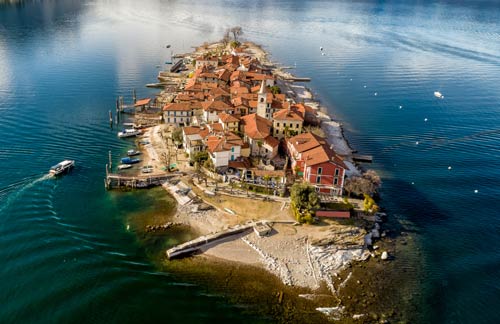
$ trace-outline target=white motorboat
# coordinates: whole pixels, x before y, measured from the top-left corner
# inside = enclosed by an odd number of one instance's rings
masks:
[[[141,152],[136,150],[130,149],[132,150],[128,150],[127,153],[128,156],[133,156],[141,154]]]
[[[445,98],[444,97],[444,95],[442,95],[439,91],[435,91],[434,94],[435,97],[441,99]]]
[[[118,164],[118,169],[120,170],[132,168],[133,166],[130,164],[120,164],[119,166]]]
[[[70,169],[75,165],[75,161],[73,160],[65,160],[51,167],[49,173],[52,175],[58,175]]]
[[[123,138],[136,136],[142,133],[140,130],[132,129],[125,129],[120,132],[118,132],[118,137]]]

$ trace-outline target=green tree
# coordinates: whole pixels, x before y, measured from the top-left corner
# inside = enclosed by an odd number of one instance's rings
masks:
[[[294,214],[298,222],[303,223],[309,223],[309,224],[313,222],[316,210],[320,207],[320,203],[318,195],[313,187],[306,183],[297,183],[292,186],[290,190],[291,196],[291,206]]]
[[[197,163],[203,164],[209,157],[208,152],[206,151],[200,151],[202,152],[198,152],[192,156],[192,162]]]
[[[177,144],[179,144],[183,142],[183,134],[182,129],[181,127],[177,127],[173,130],[172,135],[172,140]]]
[[[275,85],[273,86],[272,86],[268,89],[272,92],[270,93],[277,94],[281,94],[281,88],[280,90],[279,86]]]
[[[211,171],[215,171],[215,167],[213,162],[211,158],[207,159],[204,163],[204,167],[209,170]]]
[[[379,210],[379,206],[375,203],[374,199],[369,195],[368,194],[364,194],[363,210],[368,213],[372,214],[378,211]]]

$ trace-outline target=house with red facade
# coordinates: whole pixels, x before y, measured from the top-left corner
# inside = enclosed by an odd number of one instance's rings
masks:
[[[324,139],[311,133],[304,133],[287,139],[287,152],[291,161],[292,169],[294,173],[300,176],[307,182],[314,186],[319,193],[340,196],[342,193],[344,181],[346,166],[343,162],[342,158],[337,155]]]

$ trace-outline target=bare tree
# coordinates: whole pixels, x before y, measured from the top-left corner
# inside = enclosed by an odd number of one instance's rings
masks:
[[[238,37],[242,35],[243,33],[242,27],[238,26],[236,26],[229,29],[229,30],[233,35],[233,37],[234,41],[238,41]]]

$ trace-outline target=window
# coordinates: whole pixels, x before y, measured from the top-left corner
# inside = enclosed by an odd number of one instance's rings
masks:
[[[319,183],[317,184],[321,183],[321,176],[317,176],[316,179],[316,183]]]
[[[174,116],[176,116],[176,111],[172,112],[174,113]]]
[[[231,155],[231,161],[234,161],[234,155]]]
[[[334,179],[334,185],[337,185],[338,183],[338,179],[336,176]]]
[[[299,124],[294,125],[297,127],[295,128],[299,128]]]
[[[276,124],[278,128],[280,126],[279,122]]]
[[[174,123],[176,123],[176,118],[174,118]]]
[[[261,103],[264,102],[264,98],[261,98],[260,101]]]
[[[319,167],[317,171],[317,174],[320,175],[322,174],[322,167]]]
[[[335,169],[335,176],[338,176],[339,174],[339,169]]]
[[[234,152],[234,147],[231,147],[231,152]]]

